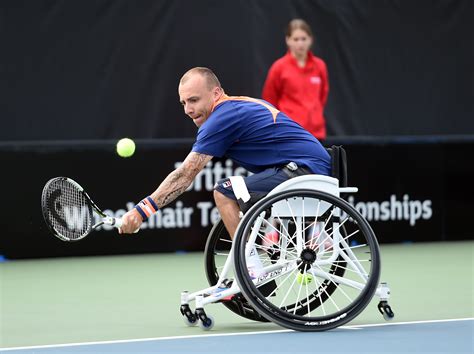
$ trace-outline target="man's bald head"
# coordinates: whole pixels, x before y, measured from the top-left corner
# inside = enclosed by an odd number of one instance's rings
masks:
[[[204,67],[196,67],[187,71],[182,77],[180,81],[180,85],[184,84],[192,77],[196,75],[199,75],[205,79],[206,85],[209,90],[211,90],[216,87],[222,88],[220,83],[217,77],[213,72],[211,69]]]
[[[180,99],[180,101],[184,108],[185,114],[192,118],[194,123],[199,127],[205,122],[212,112],[214,106],[224,94],[224,92],[219,81],[215,75],[210,69],[202,67],[195,67],[184,74],[179,83],[178,92]]]

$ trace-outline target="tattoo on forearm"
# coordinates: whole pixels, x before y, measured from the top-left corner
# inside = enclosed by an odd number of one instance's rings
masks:
[[[196,176],[203,168],[212,157],[212,156],[196,153],[190,153],[181,166],[171,173],[167,177],[152,195],[153,199],[156,201],[158,208],[161,208],[174,200],[185,191],[192,182]]]

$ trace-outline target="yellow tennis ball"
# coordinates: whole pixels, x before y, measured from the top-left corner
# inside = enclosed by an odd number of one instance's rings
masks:
[[[312,275],[307,273],[305,274],[298,273],[297,276],[297,282],[300,284],[307,285],[312,282]]]
[[[128,138],[123,138],[117,142],[116,149],[118,155],[125,158],[133,155],[135,151],[135,145],[134,141]]]

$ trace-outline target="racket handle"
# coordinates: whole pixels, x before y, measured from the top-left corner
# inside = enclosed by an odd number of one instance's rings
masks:
[[[123,222],[121,218],[107,217],[103,219],[103,220],[105,224],[108,224],[118,229],[119,228],[121,227]],[[138,229],[133,232],[136,233],[140,230]]]
[[[113,218],[112,216],[111,220],[112,218],[112,223],[111,225],[118,229],[119,228],[122,226],[122,219],[120,218]]]

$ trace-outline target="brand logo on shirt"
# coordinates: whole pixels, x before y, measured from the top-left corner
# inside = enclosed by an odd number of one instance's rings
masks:
[[[310,82],[313,84],[320,84],[321,82],[321,78],[318,76],[314,76],[310,77]]]

